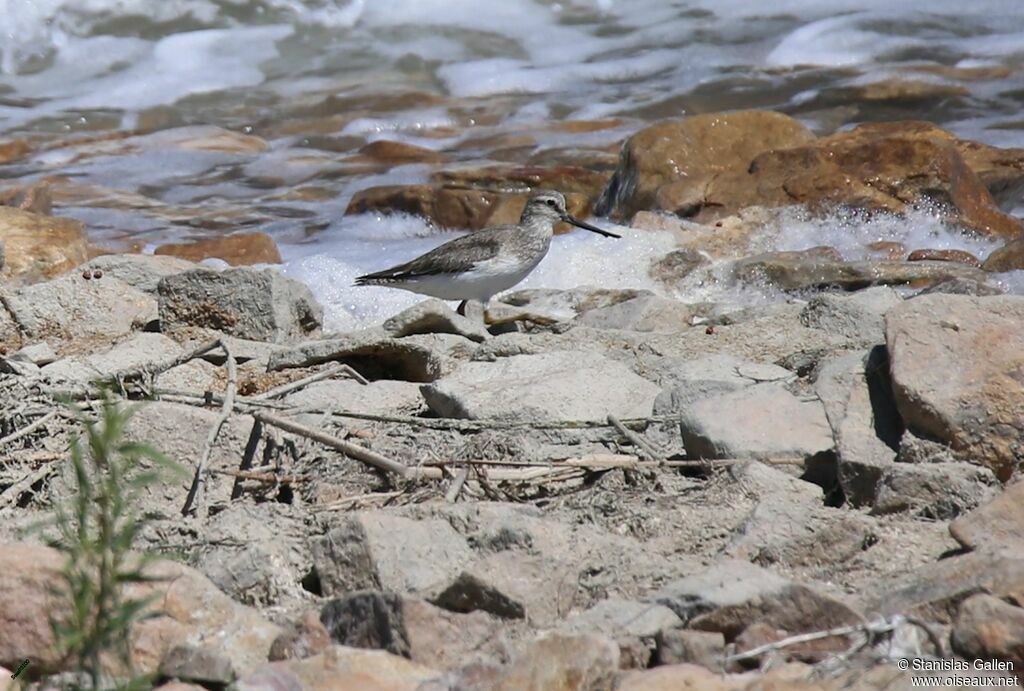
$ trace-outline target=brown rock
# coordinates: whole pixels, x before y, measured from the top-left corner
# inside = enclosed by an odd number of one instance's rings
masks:
[[[438,163],[446,161],[450,158],[440,152],[406,143],[386,140],[377,140],[360,148],[359,153],[362,157],[392,165],[396,165],[412,163]]]
[[[398,656],[379,650],[366,650],[333,645],[320,654],[300,660],[281,661],[262,666],[236,682],[237,691],[277,691],[301,689],[311,691],[415,691],[423,683],[440,676],[439,672]]]
[[[528,189],[517,191],[500,191],[439,185],[401,185],[368,188],[355,193],[346,210],[346,214],[377,212],[389,213],[398,212],[421,216],[440,228],[458,230],[477,230],[497,224],[518,222],[529,194]],[[581,218],[589,215],[591,206],[583,194],[568,192],[567,206],[570,213]],[[572,230],[567,224],[558,224],[556,233]]]
[[[704,254],[697,250],[689,248],[672,251],[661,258],[652,262],[648,273],[654,279],[668,286],[675,286],[700,267],[710,263],[710,259]]]
[[[58,553],[51,549],[23,543],[0,544],[0,631],[5,632],[0,638],[0,665],[16,670],[26,657],[40,674],[56,670],[60,662],[60,656],[54,646],[54,641],[47,616],[54,610],[55,599],[50,590],[63,563]]]
[[[625,144],[620,164],[599,205],[599,213],[612,211],[623,216],[641,209],[658,208],[706,222],[732,214],[754,204],[771,207],[801,204],[824,211],[837,205],[898,213],[920,203],[937,203],[947,210],[948,219],[984,236],[1017,238],[1024,230],[1024,223],[1002,212],[985,184],[969,165],[965,156],[990,170],[998,167],[999,173],[989,173],[992,184],[1007,189],[1024,181],[1024,175],[1005,160],[996,165],[993,153],[961,145],[950,134],[926,122],[871,123],[812,142],[812,136],[784,126],[784,136],[765,145],[757,143],[770,129],[755,120],[731,121],[698,141],[710,153],[693,152],[694,143],[674,134],[698,118],[656,125],[635,135]],[[727,136],[737,144],[725,155],[717,155],[716,136]],[[1008,156],[1015,164],[1024,157],[1012,152]]]
[[[274,239],[262,232],[250,232],[185,243],[172,243],[159,246],[153,254],[160,255],[169,255],[196,262],[209,258],[219,258],[233,266],[261,264],[277,264],[283,262]]]
[[[672,665],[682,663],[690,663],[700,665],[708,669],[715,670],[721,669],[725,650],[725,637],[719,632],[707,632],[676,628],[660,631],[656,638],[656,657],[658,665]]]
[[[51,215],[52,209],[52,197],[49,183],[45,181],[40,181],[24,187],[15,186],[0,190],[0,205],[13,207],[43,215]]]
[[[564,194],[577,193],[589,199],[596,198],[610,177],[610,173],[574,166],[541,167],[537,166],[499,166],[449,168],[438,172],[431,177],[431,182],[445,186],[472,188],[523,193],[531,189],[545,188],[558,190]]]
[[[131,631],[131,658],[136,672],[145,674],[156,670],[162,658],[176,645],[186,644],[210,648],[230,659],[237,668],[247,670],[266,659],[271,642],[280,630],[251,609],[237,604],[214,587],[212,583],[197,571],[178,562],[162,561],[152,565],[149,573],[157,580],[129,586],[125,595],[130,598],[156,597],[151,609],[161,615],[137,622]],[[62,564],[62,557],[54,549],[20,543],[0,545],[0,613],[5,631],[19,633],[0,637],[0,664],[16,667],[22,659],[28,658],[41,669],[54,669],[58,661],[48,623],[55,602],[51,593],[55,574]]]
[[[13,162],[23,158],[29,154],[32,149],[26,139],[13,139],[0,142],[0,164],[4,164]]]
[[[950,639],[955,653],[968,660],[1000,660],[1010,663],[1012,670],[1024,670],[1024,609],[1007,603],[988,594],[977,594],[964,601],[960,606],[955,624]]]
[[[314,611],[309,611],[289,626],[289,628],[277,637],[271,645],[268,657],[270,661],[307,658],[321,653],[329,647],[332,643],[329,633],[320,620],[318,613]]]
[[[902,260],[907,254],[907,249],[902,243],[893,241],[877,241],[867,244],[866,248],[873,252],[879,254],[881,259],[898,260]]]
[[[792,633],[798,633],[821,630],[860,622],[860,614],[841,601],[797,583],[788,586],[769,596],[718,608],[714,611],[699,615],[689,621],[688,628],[705,631],[717,631],[723,633],[727,640],[734,640],[750,623],[761,622]]]
[[[403,597],[402,602],[402,614],[409,645],[410,658],[415,662],[438,669],[452,669],[466,664],[478,662],[504,662],[507,657],[502,629],[493,617],[481,612],[462,614],[446,611],[417,598]]]
[[[840,96],[845,100],[857,102],[868,101],[930,101],[947,98],[967,96],[970,92],[967,88],[960,86],[921,81],[900,79],[886,79],[879,82],[827,91],[828,96]]]
[[[1005,550],[1009,553],[1024,554],[1024,481],[1018,481],[1004,488],[1003,492],[987,503],[956,519],[949,526],[950,534],[965,548],[975,550]]]
[[[717,691],[740,691],[746,684],[733,682],[720,674],[698,665],[682,663],[663,666],[643,671],[630,672],[622,675],[615,691],[680,691],[684,690]]]
[[[454,686],[465,691],[520,691],[524,689],[534,689],[548,691],[611,691],[615,686],[616,674],[619,667],[619,648],[615,642],[607,638],[591,635],[568,635],[557,633],[549,633],[526,643],[508,664],[482,675],[471,666],[457,674],[459,678]],[[478,675],[483,678],[472,679]]]
[[[82,222],[68,218],[48,216],[3,206],[0,206],[0,244],[4,246],[5,260],[1,274],[6,280],[19,284],[25,284],[56,276],[72,269],[88,259],[86,236]]]
[[[835,636],[812,641],[788,645],[778,651],[766,652],[758,656],[739,661],[740,665],[747,668],[760,668],[766,659],[774,657],[783,660],[796,660],[813,664],[848,649],[851,644],[846,637]],[[737,636],[734,642],[736,654],[751,651],[762,646],[776,643],[790,636],[787,632],[763,622],[756,622],[745,629]]]
[[[964,264],[980,268],[981,264],[980,260],[972,254],[968,252],[960,250],[953,250],[919,249],[911,252],[907,257],[907,261],[944,261]]]
[[[1012,240],[1003,246],[995,250],[987,257],[982,266],[985,271],[994,272],[1003,272],[1024,269],[1024,239]]]
[[[814,139],[814,135],[794,119],[777,113],[761,111],[741,111],[731,113],[700,115],[680,120],[665,121],[646,128],[630,137],[622,147],[619,164],[598,204],[598,213],[625,219],[642,210],[657,208],[691,216],[703,205],[704,191],[719,173],[729,170],[746,170],[754,157],[763,152],[775,149],[806,145]],[[659,189],[670,183],[679,183],[675,188],[659,195],[664,206],[656,205]],[[730,214],[740,207],[733,206]]]
[[[351,199],[346,210],[346,215],[373,212],[393,213],[397,212],[420,216],[443,228],[450,229],[480,229],[488,225],[488,221],[501,195],[494,192],[465,189],[453,189],[428,185],[398,185],[374,187],[358,191]]]
[[[894,614],[917,617],[925,621],[949,625],[955,620],[959,606],[967,598],[982,591],[1020,605],[1024,605],[1024,560],[1013,556],[976,552],[927,564],[897,579],[882,577],[862,596],[866,615],[888,616]]]
[[[893,391],[898,409],[908,428],[949,444],[965,461],[989,467],[1003,481],[1009,478],[1024,454],[1024,388],[1020,385],[1024,365],[1024,297],[1012,296],[976,297],[934,294],[907,300],[886,314],[886,343],[890,354]]]

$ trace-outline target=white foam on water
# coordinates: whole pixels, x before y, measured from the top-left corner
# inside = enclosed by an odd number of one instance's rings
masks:
[[[966,233],[943,221],[941,214],[932,209],[924,208],[912,210],[903,217],[884,214],[871,214],[835,212],[824,217],[815,217],[798,208],[784,211],[776,228],[762,236],[758,241],[760,251],[797,251],[819,246],[835,247],[847,262],[877,258],[877,254],[868,249],[867,245],[876,242],[898,242],[903,244],[908,252],[917,249],[963,250],[983,259],[1002,243]]]

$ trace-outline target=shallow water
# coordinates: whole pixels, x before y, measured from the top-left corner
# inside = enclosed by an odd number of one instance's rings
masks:
[[[557,2],[513,0],[486,6],[466,0],[162,0],[0,0],[0,139],[25,137],[37,148],[30,158],[0,167],[0,186],[60,175],[66,191],[56,196],[57,212],[86,220],[95,243],[117,248],[259,228],[281,243],[288,273],[309,283],[329,308],[329,325],[339,329],[377,319],[418,298],[396,290],[349,288],[353,276],[407,259],[448,237],[410,217],[342,217],[351,194],[370,185],[424,182],[433,168],[422,164],[370,169],[354,156],[365,143],[386,138],[442,151],[455,162],[571,160],[576,154],[612,151],[623,137],[655,119],[748,106],[781,110],[824,133],[867,120],[924,118],[966,137],[1001,146],[1024,146],[1024,14],[1005,1],[778,0],[769,5],[739,0]],[[523,287],[617,286],[651,287],[645,263],[673,245],[668,235],[630,230],[618,244],[579,234],[556,238],[551,254]],[[984,256],[992,246],[951,235],[926,213],[900,221],[790,219],[772,241],[782,250],[829,244],[851,254],[861,237],[902,240],[909,246],[963,248]],[[925,82],[937,88],[919,97],[876,99],[864,95],[863,86],[892,78]],[[254,135],[263,141],[211,144],[212,126]],[[120,132],[134,137],[86,142]],[[602,122],[584,127],[561,124],[581,120]]]

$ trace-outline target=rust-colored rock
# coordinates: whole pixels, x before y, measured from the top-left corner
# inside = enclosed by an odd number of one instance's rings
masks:
[[[868,244],[866,248],[872,252],[878,254],[880,258],[891,260],[902,260],[907,254],[907,250],[904,244],[896,241],[876,241]]]
[[[622,147],[619,164],[598,204],[598,214],[611,214],[618,218],[628,218],[638,211],[658,208],[692,216],[702,205],[703,191],[722,171],[746,170],[754,156],[766,151],[805,145],[814,140],[814,135],[799,122],[782,114],[765,111],[741,111],[732,113],[700,115],[680,120],[665,121],[646,128],[630,137]],[[685,186],[675,190],[670,197],[680,201],[678,207],[656,205],[659,187],[685,179]],[[733,213],[740,207],[732,206],[729,213]]]
[[[449,157],[442,153],[429,149],[406,143],[388,140],[378,140],[365,145],[359,149],[359,155],[374,161],[392,165],[415,163],[439,163],[449,160]]]
[[[943,261],[969,265],[980,268],[982,264],[980,260],[969,252],[961,250],[918,249],[911,252],[907,257],[907,261]]]
[[[954,520],[949,526],[950,534],[966,549],[994,551],[1003,550],[1024,555],[1024,481],[1018,481],[1006,487],[1003,492],[987,503]]]
[[[31,147],[25,139],[14,139],[0,142],[0,164],[4,164],[16,161],[28,155],[32,151]]]
[[[1010,663],[1019,676],[1019,670],[1024,669],[1024,609],[987,594],[977,594],[964,601],[960,606],[957,618],[950,639],[955,652],[967,660],[1002,660]]]
[[[88,259],[87,243],[83,223],[73,219],[43,215],[0,205],[0,241],[4,249],[5,261],[0,275],[17,284],[24,284],[56,276],[70,270]]]
[[[219,258],[233,266],[282,263],[282,259],[275,241],[267,234],[260,232],[251,232],[186,243],[174,243],[163,245],[157,248],[154,253],[158,255],[170,255],[196,262],[209,258]]]
[[[933,294],[906,301],[886,313],[886,335],[894,397],[901,416],[911,430],[950,445],[963,460],[988,467],[1004,482],[1019,467],[1024,448],[1024,388],[1020,385],[1024,372],[1024,296],[975,297]]]
[[[49,184],[45,181],[40,181],[25,187],[13,186],[0,191],[0,205],[13,207],[43,215],[50,215],[52,211],[52,197]]]
[[[371,212],[404,213],[421,216],[440,228],[456,230],[477,230],[497,224],[518,222],[529,195],[528,190],[503,192],[471,188],[431,185],[400,185],[368,188],[355,193],[346,210],[346,215]],[[590,211],[588,200],[580,194],[570,193],[566,195],[568,211],[579,217],[586,217]],[[556,228],[556,233],[571,230],[566,224],[559,224]]]
[[[149,574],[159,580],[127,586],[126,598],[157,597],[151,609],[161,615],[139,621],[133,628],[130,642],[132,663],[139,674],[154,671],[170,647],[183,643],[208,646],[216,652],[229,656],[239,669],[248,670],[266,658],[271,642],[280,630],[251,609],[238,604],[222,593],[203,575],[191,568],[174,562],[164,561],[152,565]],[[16,668],[22,659],[29,658],[38,671],[54,669],[60,661],[49,626],[49,616],[54,613],[55,600],[51,590],[62,561],[61,555],[51,548],[21,543],[0,544],[0,619],[5,635],[0,638],[0,664]]]
[[[900,214],[917,205],[931,204],[944,211],[947,219],[983,236],[1015,238],[1024,233],[1024,223],[1001,210],[985,182],[1002,192],[1004,203],[1024,181],[1024,154],[1007,149],[1001,159],[993,150],[962,141],[929,123],[915,122],[872,123],[814,141],[808,132],[801,141],[798,130],[783,128],[783,136],[763,140],[771,130],[763,125],[773,121],[764,113],[748,113],[745,120],[732,113],[702,139],[692,141],[679,134],[695,127],[696,118],[662,123],[641,131],[627,141],[617,169],[598,206],[598,211],[626,216],[643,209],[661,209],[708,223],[750,206],[782,206],[802,204],[818,212],[841,206]],[[724,135],[733,143],[719,151],[716,138]],[[969,161],[985,172],[986,182],[972,168]]]
[[[430,178],[434,183],[456,187],[469,187],[481,189],[522,193],[538,188],[555,189],[565,194],[576,193],[595,199],[601,192],[611,174],[605,171],[597,171],[576,166],[556,166],[552,167],[495,165],[497,166],[477,166],[445,169],[436,173]]]
[[[982,264],[982,268],[986,271],[993,272],[1003,272],[1024,269],[1024,239],[1018,239],[1009,242],[991,253]]]

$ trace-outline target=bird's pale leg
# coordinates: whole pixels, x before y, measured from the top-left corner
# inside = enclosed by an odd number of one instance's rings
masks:
[[[484,323],[487,309],[486,307],[487,303],[476,300],[467,300],[462,302],[459,307],[459,313],[471,320],[475,322]]]

